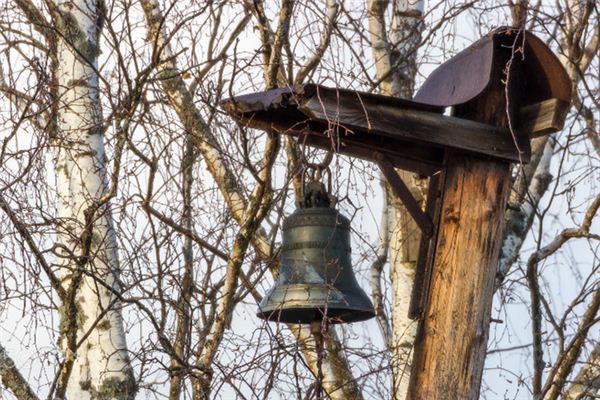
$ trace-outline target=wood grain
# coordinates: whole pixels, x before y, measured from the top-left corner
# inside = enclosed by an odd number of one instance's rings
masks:
[[[318,97],[312,97],[301,103],[297,108],[314,121],[341,125],[356,132],[366,132],[372,135],[381,135],[412,142],[425,146],[436,146],[453,149],[461,150],[514,162],[529,162],[530,148],[527,137],[519,136],[513,137],[508,129],[465,119],[446,116],[430,112],[394,107],[384,104],[372,104],[322,95]]]
[[[408,400],[477,400],[479,396],[487,343],[493,294],[493,288],[503,232],[505,206],[508,199],[510,178],[510,165],[505,162],[473,156],[455,151],[448,151],[445,160],[445,173],[436,246],[427,300],[415,343]],[[504,72],[511,55],[506,46],[500,46],[497,51],[489,87],[474,99],[454,108],[457,117],[505,128],[513,118],[523,94],[520,90],[518,63],[514,64],[509,72],[512,79],[506,81]],[[526,136],[517,134],[521,139],[527,141]]]
[[[556,99],[550,99],[545,101],[524,107],[519,111],[519,122],[518,129],[521,134],[527,135],[531,138],[534,138],[556,132],[562,129],[570,106],[569,102]]]
[[[508,195],[508,183],[510,179],[508,164],[477,159],[470,157],[452,156],[449,160],[444,187],[443,203],[435,258],[431,278],[428,303],[418,336],[413,360],[411,390],[408,398],[412,400],[456,400],[477,399],[485,355],[493,294],[494,274],[500,248],[504,208]]]

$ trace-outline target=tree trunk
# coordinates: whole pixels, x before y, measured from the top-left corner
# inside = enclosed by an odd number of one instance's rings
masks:
[[[417,322],[410,319],[408,315],[416,268],[416,264],[421,234],[418,226],[399,199],[395,199],[392,203],[393,228],[391,236],[390,251],[390,272],[392,296],[391,314],[392,328],[392,354],[393,398],[397,400],[405,400],[410,377],[410,367],[412,362],[413,344],[417,329]],[[397,170],[400,176],[410,189],[413,196],[422,204],[424,198],[423,191],[420,186],[421,182],[410,173],[405,171]]]
[[[102,13],[95,2],[79,0],[60,3],[54,14],[56,25],[60,32],[57,48],[59,62],[56,73],[58,84],[58,161],[56,166],[59,222],[57,242],[64,246],[60,251],[59,265],[66,296],[61,307],[61,344],[65,350],[66,358],[57,387],[57,397],[63,397],[66,389],[66,398],[78,400],[96,398],[117,399],[134,398],[135,385],[127,354],[122,317],[113,292],[119,290],[117,281],[118,265],[117,246],[108,199],[101,199],[106,193],[104,139],[99,100],[97,67],[98,43]]]
[[[391,337],[385,338],[392,355],[392,399],[404,400],[408,389],[413,342],[415,337],[417,325],[408,315],[413,284],[420,238],[420,230],[402,203],[397,199],[385,204],[384,207],[391,207],[390,258],[390,275],[392,296],[391,315]],[[413,98],[414,79],[417,70],[416,57],[423,27],[422,18],[424,4],[422,0],[406,0],[394,1],[392,5],[392,17],[388,34],[385,19],[385,3],[377,0],[369,0],[368,5],[370,37],[381,94],[403,98]],[[428,181],[415,178],[414,174],[398,170],[399,174],[417,200],[422,204]],[[376,275],[374,280],[380,280]],[[382,315],[377,316],[382,319]]]

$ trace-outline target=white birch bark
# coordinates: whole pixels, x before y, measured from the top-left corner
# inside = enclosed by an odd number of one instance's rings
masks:
[[[407,393],[412,359],[412,347],[416,333],[417,323],[408,318],[408,312],[413,283],[420,236],[419,229],[400,201],[395,200],[384,206],[391,206],[390,271],[392,298],[391,314],[392,328],[390,344],[392,355],[393,399],[404,399]],[[414,86],[414,79],[416,72],[416,57],[423,25],[421,19],[424,7],[424,0],[401,0],[392,2],[392,18],[388,35],[385,20],[386,2],[375,0],[368,0],[369,29],[379,87],[382,94],[411,99]],[[422,204],[426,181],[417,179],[410,173],[399,171],[400,176],[410,189],[416,199]]]
[[[556,141],[553,137],[546,137],[544,140],[544,146],[541,150],[542,154],[537,163],[534,174],[526,179],[529,185],[526,193],[518,209],[507,211],[506,220],[507,220],[498,268],[496,288],[498,288],[512,265],[518,258],[522,245],[532,225],[534,217],[540,201],[547,189],[552,177],[549,171]]]
[[[420,230],[410,215],[400,201],[397,199],[392,202],[392,227],[390,246],[390,271],[392,298],[391,318],[392,324],[392,345],[391,349],[393,357],[392,371],[393,377],[393,398],[397,400],[405,399],[408,388],[412,358],[412,350],[417,328],[417,321],[411,320],[408,316],[420,238]],[[405,171],[399,171],[402,179],[411,190],[412,194],[419,203],[423,203],[423,191],[419,186],[424,183]]]
[[[600,344],[596,344],[596,345],[580,369],[572,383],[567,390],[564,396],[564,400],[580,400],[590,398],[600,390]]]
[[[63,298],[63,302],[74,301],[74,309],[68,303],[61,306],[61,341],[67,360],[74,360],[71,373],[63,371],[65,382],[59,382],[59,388],[66,383],[66,398],[81,400],[97,398],[116,399],[134,398],[135,387],[127,353],[122,317],[113,292],[119,290],[117,280],[118,266],[117,245],[108,203],[101,204],[100,199],[106,192],[104,139],[101,121],[98,87],[97,64],[100,10],[95,0],[79,0],[59,2],[55,22],[61,34],[57,44],[58,64],[57,71],[59,108],[58,113],[58,161],[56,167],[58,199],[58,215],[61,221],[57,241],[62,247],[59,268],[65,291],[72,293],[71,300]],[[75,309],[77,325],[69,325]]]
[[[388,256],[390,245],[390,218],[391,208],[389,202],[389,194],[386,188],[386,184],[382,181],[382,188],[384,192],[384,205],[381,217],[379,231],[379,243],[377,251],[377,257],[371,266],[371,287],[377,322],[387,348],[392,348],[392,331],[389,319],[384,308],[384,293],[382,289],[381,280],[383,269],[388,260]]]
[[[385,22],[385,10],[389,1],[372,0],[368,0],[367,3],[369,34],[375,64],[377,80],[379,83],[379,89],[382,94],[391,95],[395,95],[399,94],[399,85],[396,79],[396,75],[392,73],[392,62],[390,45],[388,41],[387,30]]]
[[[421,39],[421,35],[424,25],[422,20],[424,9],[424,0],[400,0],[393,2],[392,16],[390,32],[392,73],[396,82],[398,87],[396,95],[401,97],[410,99],[413,95],[417,65],[416,61],[417,53]]]

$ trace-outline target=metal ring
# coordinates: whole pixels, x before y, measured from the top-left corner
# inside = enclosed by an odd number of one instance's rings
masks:
[[[306,147],[305,143],[307,136],[304,136],[303,140],[301,144],[301,150],[300,154],[302,159],[301,162],[306,168],[310,168],[316,171],[325,169],[329,166],[333,159],[333,150],[327,150],[327,153],[324,159],[319,163],[313,163],[308,161],[305,151]]]

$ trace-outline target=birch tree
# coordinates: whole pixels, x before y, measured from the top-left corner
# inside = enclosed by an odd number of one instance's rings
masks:
[[[55,146],[55,164],[58,208],[56,224],[55,263],[44,267],[60,301],[59,312],[60,319],[59,342],[63,352],[52,389],[56,398],[133,398],[136,387],[128,357],[122,319],[117,295],[120,290],[118,282],[119,265],[109,199],[116,193],[116,186],[109,187],[106,178],[107,162],[103,145],[104,136],[98,90],[98,42],[104,16],[103,6],[92,2],[62,2],[51,8],[52,24],[44,19],[32,3],[18,2],[19,6],[38,30],[43,33],[53,52],[49,58],[51,78],[55,84],[48,89],[54,102],[46,123],[48,137]],[[4,203],[7,214],[13,216],[13,223],[18,224],[18,216]],[[22,113],[28,112],[29,103]]]
[[[379,319],[386,335],[386,342],[392,354],[393,398],[405,399],[408,387],[412,345],[416,332],[416,323],[408,317],[411,292],[413,285],[420,235],[419,229],[400,201],[394,198],[386,187],[383,223],[380,229],[383,235],[390,235],[389,239],[382,241],[380,253],[390,253],[390,276],[392,291],[391,328],[381,306]],[[395,1],[390,5],[391,21],[386,23],[387,6],[386,2],[376,1],[368,1],[369,30],[379,89],[382,94],[403,98],[412,98],[415,82],[417,53],[420,43],[423,24],[424,1]],[[423,205],[426,181],[406,172],[399,171],[400,176],[409,186],[414,197]],[[378,285],[381,278],[380,274],[373,274],[373,284]]]
[[[110,200],[116,192],[116,175],[111,188],[106,179],[107,161],[105,151],[97,73],[98,65],[99,39],[104,17],[103,4],[90,1],[57,3],[57,8],[52,10],[56,32],[56,107],[57,131],[55,140],[57,149],[56,165],[58,210],[57,255],[57,273],[62,283],[61,328],[60,344],[66,355],[57,376],[56,398],[134,398],[135,383],[129,362],[118,297],[114,294],[120,291],[118,281],[119,265],[116,240],[111,213]],[[117,165],[121,150],[117,148]]]

